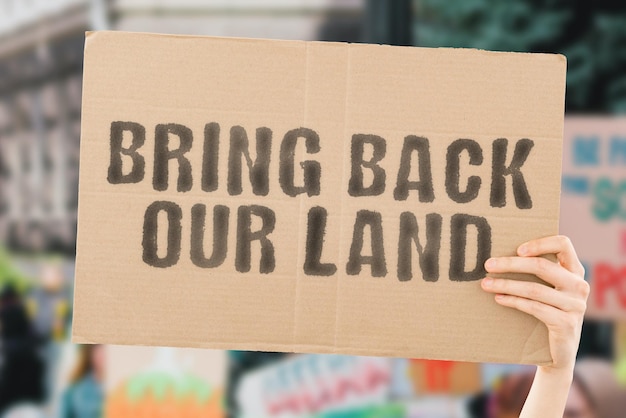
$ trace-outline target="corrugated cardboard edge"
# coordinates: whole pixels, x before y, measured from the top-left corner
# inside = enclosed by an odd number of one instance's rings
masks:
[[[313,43],[366,46],[374,46],[384,48],[401,48],[407,50],[425,49],[446,51],[444,50],[454,51],[458,53],[475,53],[477,52],[488,55],[531,55],[535,57],[542,56],[546,59],[555,59],[566,63],[567,59],[565,55],[556,53],[534,52],[502,51],[495,51],[478,48],[438,47],[405,46],[382,44],[367,44],[352,42],[326,41],[311,41],[288,39],[255,38],[245,37],[214,36],[181,34],[166,34],[137,31],[120,31],[106,30],[102,31],[85,31],[85,51],[88,46],[89,41],[94,41],[101,34],[111,35],[132,34],[156,38],[209,39],[222,39],[231,41],[252,42],[265,42],[269,41],[277,43],[292,44],[302,44],[307,45]]]
[[[186,348],[193,346],[193,348],[262,352],[280,352],[302,354],[335,354],[350,355],[380,357],[395,358],[408,358],[386,350],[369,350],[361,348],[345,347],[336,347],[321,345],[291,345],[287,346],[279,344],[255,343],[231,343],[225,342],[199,343],[196,341],[181,341],[168,345],[169,347]],[[524,361],[524,356],[532,353],[526,352],[526,344],[520,351],[520,356],[516,363],[511,364],[520,364],[544,366],[553,364],[553,361],[545,362],[538,362]],[[151,347],[153,345],[131,340],[122,339],[114,342],[113,345],[130,346],[140,346]],[[72,337],[72,342],[78,344],[101,344],[102,341],[94,340],[76,335]],[[546,325],[539,322],[527,340],[528,344],[540,337],[539,328]],[[453,359],[437,357],[438,358],[422,358],[426,360],[460,361],[457,359]],[[469,357],[463,362],[484,363],[478,358],[473,358]],[[254,349],[250,348],[251,344],[255,345]]]
[[[563,122],[560,127],[560,139],[561,137],[560,145],[560,151],[558,154],[559,156],[556,163],[559,165],[558,170],[561,174],[563,171],[563,152],[564,130],[564,120]],[[559,193],[557,197],[557,215],[556,220],[555,231],[559,231],[560,219],[561,197],[561,189],[559,189]],[[567,59],[565,55],[561,54],[555,54],[558,58],[565,66],[565,72],[567,75]],[[565,108],[566,86],[566,82],[562,85],[563,109],[564,118],[565,120]],[[549,257],[552,261],[557,262],[556,255],[549,255]],[[534,331],[529,337],[530,341],[536,334],[537,326]],[[554,364],[553,358],[552,361],[546,364],[537,364],[540,365],[550,365]],[[538,326],[548,327],[543,323],[542,322],[538,323]]]
[[[74,283],[72,304],[73,306],[72,313],[72,325],[71,342],[77,344],[97,344],[97,342],[87,340],[87,339],[77,336],[75,330],[75,321],[73,320],[73,316],[75,312],[74,306],[76,301],[78,284],[77,278],[77,262],[75,262],[74,271]],[[77,229],[76,231],[77,241],[75,260],[78,260],[78,253],[79,249],[78,242],[80,242],[80,214],[81,200],[80,196],[81,184],[81,177],[80,172],[83,168],[79,164],[79,176],[77,184],[79,191],[77,201]],[[86,53],[90,40],[95,36],[96,32],[90,31],[85,31],[85,39],[83,52]],[[81,95],[81,114],[82,116],[85,96],[84,82],[87,69],[83,67],[83,75]],[[83,147],[80,147],[79,154],[79,161],[82,161],[84,152]],[[84,133],[84,127],[81,121],[80,136],[81,143]]]

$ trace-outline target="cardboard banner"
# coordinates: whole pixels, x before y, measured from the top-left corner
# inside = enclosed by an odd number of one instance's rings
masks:
[[[563,153],[563,180],[560,231],[571,238],[586,269],[586,279],[590,282],[591,292],[588,301],[587,317],[599,319],[626,320],[626,118],[604,117],[568,117],[565,122],[565,129]]]
[[[513,255],[519,243],[557,233],[564,96],[565,60],[562,56],[314,42],[276,41],[97,32],[86,38],[74,335],[74,341],[392,356],[473,361],[550,363],[546,327],[530,316],[498,306],[480,287],[484,261],[491,256]]]

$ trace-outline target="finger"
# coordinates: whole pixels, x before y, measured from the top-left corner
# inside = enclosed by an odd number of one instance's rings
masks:
[[[544,304],[540,302],[510,295],[496,295],[495,300],[499,305],[510,307],[533,316],[548,326],[553,326],[558,325],[566,313],[552,306]]]
[[[484,266],[489,273],[520,273],[533,274],[548,283],[552,284],[556,290],[562,290],[583,300],[586,301],[590,292],[590,286],[586,281],[572,273],[555,263],[540,257],[501,257],[488,259]]]
[[[567,289],[572,286],[573,279],[570,272],[561,267],[557,264],[541,257],[498,257],[488,259],[485,264],[485,269],[490,273],[521,273],[532,274],[551,284],[558,289]]]
[[[532,240],[521,245],[518,249],[518,254],[525,257],[532,256],[536,256],[548,254],[556,254],[559,263],[568,270],[584,278],[584,269],[577,255],[574,247],[570,239],[562,235]]]
[[[560,292],[548,286],[538,283],[514,280],[502,279],[494,279],[489,277],[482,280],[481,284],[483,289],[488,292],[515,296],[537,301],[549,305],[566,312],[584,312],[586,308],[586,304],[582,299],[572,297],[563,292]]]

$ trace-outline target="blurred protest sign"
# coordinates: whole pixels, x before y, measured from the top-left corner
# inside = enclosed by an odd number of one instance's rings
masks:
[[[107,346],[107,387],[106,416],[112,418],[127,418],[141,416],[167,416],[171,418],[183,417],[188,418],[221,418],[225,416],[223,409],[223,392],[225,385],[226,356],[224,351],[171,348]]]
[[[482,263],[492,255],[511,255],[522,241],[557,233],[565,72],[565,59],[558,55],[501,53],[472,50],[407,48],[373,45],[192,37],[96,31],[86,38],[74,341],[393,356],[480,361],[550,363],[546,328],[533,317],[496,305],[477,283],[486,274]]]
[[[336,355],[304,355],[291,358],[250,373],[242,381],[236,394],[241,410],[241,417],[260,418],[268,417],[279,418],[288,418],[309,417],[318,413],[341,410],[349,410],[369,406],[378,406],[388,400],[391,377],[391,360],[383,358]]]
[[[473,363],[434,360],[403,359],[395,359],[393,367],[392,395],[394,399],[404,399],[429,394],[465,395],[477,393],[482,389],[481,364]]]
[[[571,238],[586,269],[586,277],[591,286],[587,314],[589,318],[626,320],[626,118],[606,117],[567,117],[565,124],[560,232]]]

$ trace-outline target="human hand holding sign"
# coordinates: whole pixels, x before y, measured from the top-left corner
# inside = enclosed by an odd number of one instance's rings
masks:
[[[534,316],[548,326],[550,350],[553,361],[551,365],[538,367],[534,382],[520,417],[562,417],[572,379],[577,350],[579,344],[586,303],[590,288],[584,277],[584,269],[570,240],[563,236],[553,236],[530,241],[522,245],[517,249],[518,257],[500,257],[487,260],[485,267],[488,273],[523,273],[534,274],[553,287],[537,283],[487,277],[482,282],[482,288],[486,291],[495,294],[495,299],[498,304],[516,309]],[[540,256],[555,253],[558,262],[554,263]]]

